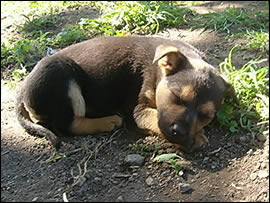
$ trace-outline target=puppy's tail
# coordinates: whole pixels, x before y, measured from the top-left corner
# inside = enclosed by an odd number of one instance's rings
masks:
[[[61,141],[52,131],[48,129],[37,123],[34,123],[31,119],[29,113],[26,109],[24,103],[20,101],[18,101],[16,107],[16,112],[17,118],[22,127],[26,130],[26,132],[34,136],[41,137],[46,137],[52,144],[56,149],[59,149]]]

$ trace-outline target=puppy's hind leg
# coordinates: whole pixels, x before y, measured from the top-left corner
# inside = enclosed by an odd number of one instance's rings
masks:
[[[82,135],[93,134],[103,132],[108,132],[112,131],[115,127],[117,127],[121,126],[122,122],[122,118],[116,115],[99,118],[86,118],[85,116],[86,110],[86,106],[85,101],[82,95],[81,90],[77,83],[75,81],[71,81],[69,86],[69,90],[68,95],[71,100],[71,102],[73,109],[74,116],[73,119],[71,126],[71,130],[72,134],[77,135]]]
[[[120,116],[114,115],[115,116],[111,116],[99,118],[92,118],[80,117],[76,116],[73,121],[72,123],[71,130],[73,134],[78,135],[82,135],[93,134],[103,132],[109,132],[113,130],[115,128],[121,126],[122,122],[122,120]]]

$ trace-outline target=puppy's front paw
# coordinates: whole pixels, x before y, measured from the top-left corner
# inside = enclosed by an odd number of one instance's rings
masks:
[[[104,126],[103,130],[104,130],[108,132],[109,131],[111,131],[117,127],[120,127],[122,124],[122,118],[116,115],[107,117],[106,118],[104,122]]]
[[[114,124],[116,128],[117,127],[120,127],[122,124],[122,118],[120,116],[116,115],[112,116],[111,117],[110,122]]]
[[[202,146],[207,144],[208,142],[208,138],[202,133],[198,133],[200,134],[197,134],[195,138],[194,149],[201,148]]]

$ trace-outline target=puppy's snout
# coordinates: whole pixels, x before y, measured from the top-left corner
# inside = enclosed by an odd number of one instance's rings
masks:
[[[183,127],[177,124],[173,124],[171,127],[171,132],[173,136],[181,135],[184,136],[187,134],[187,130]]]

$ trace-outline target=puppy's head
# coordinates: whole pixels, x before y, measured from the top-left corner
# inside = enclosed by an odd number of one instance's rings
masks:
[[[187,57],[179,51],[176,47],[163,45],[160,45],[156,50],[155,56],[153,62],[157,66],[159,75],[159,82],[156,91],[156,102],[158,113],[158,125],[164,137],[171,142],[178,144],[185,151],[191,151],[207,142],[207,138],[202,133],[204,127],[212,121],[216,113],[223,101],[225,92],[228,91],[236,99],[232,85],[222,78],[218,72],[214,68],[199,57],[197,58]]]

